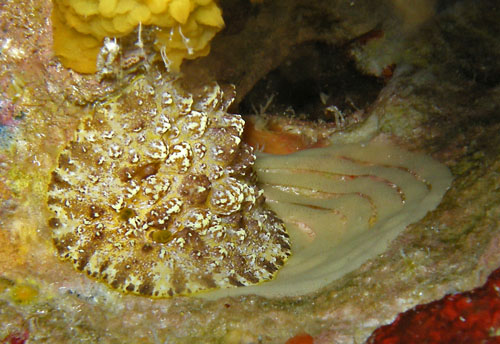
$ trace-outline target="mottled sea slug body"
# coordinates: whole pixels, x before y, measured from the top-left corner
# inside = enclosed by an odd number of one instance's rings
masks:
[[[262,194],[254,184],[253,164],[255,158],[251,148],[240,141],[244,123],[240,116],[225,113],[228,103],[218,86],[209,89],[198,99],[183,93],[170,81],[149,81],[141,76],[110,100],[95,104],[91,114],[84,117],[73,139],[61,153],[58,166],[53,172],[48,194],[48,204],[54,215],[49,223],[57,253],[62,259],[71,261],[76,269],[106,283],[113,288],[132,293],[158,297],[189,294],[210,289],[256,284],[272,278],[290,255],[290,242],[282,222],[264,206]]]

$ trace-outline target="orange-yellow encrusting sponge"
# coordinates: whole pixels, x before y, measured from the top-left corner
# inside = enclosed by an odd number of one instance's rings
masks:
[[[139,26],[153,26],[157,28],[155,44],[156,51],[161,52],[170,70],[178,70],[184,58],[191,59],[207,55],[210,49],[209,42],[224,25],[221,10],[213,0],[54,0],[54,7],[52,16],[54,41],[54,51],[64,65],[82,73],[95,73],[97,69],[96,64],[99,51],[105,37],[122,37],[129,34]]]

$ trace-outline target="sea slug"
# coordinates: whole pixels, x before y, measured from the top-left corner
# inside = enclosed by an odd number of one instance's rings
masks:
[[[182,91],[175,81],[150,75],[136,77],[128,86],[93,106],[85,116],[71,141],[61,152],[48,189],[48,205],[54,216],[48,221],[58,256],[73,263],[75,268],[121,291],[156,297],[184,295],[217,288],[251,285],[272,279],[290,255],[290,240],[283,224],[264,204],[262,193],[255,185],[255,177],[252,167],[255,157],[251,147],[241,142],[244,122],[241,117],[225,112],[231,100],[217,85],[206,88],[202,95],[195,97]]]

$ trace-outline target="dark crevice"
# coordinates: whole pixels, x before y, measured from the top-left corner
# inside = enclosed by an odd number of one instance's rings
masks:
[[[296,47],[280,66],[261,79],[245,97],[239,105],[239,113],[246,115],[266,113],[267,114],[294,116],[303,119],[316,121],[321,120],[328,122],[334,121],[334,117],[328,109],[334,106],[345,116],[366,108],[375,101],[384,84],[383,79],[363,74],[358,71],[354,63],[348,56],[344,48],[316,41],[302,44]]]

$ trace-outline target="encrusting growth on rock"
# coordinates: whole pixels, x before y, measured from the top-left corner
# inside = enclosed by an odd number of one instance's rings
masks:
[[[137,30],[139,36],[137,44],[142,50],[141,31],[148,28],[154,31],[154,47],[159,52],[171,71],[178,71],[183,59],[192,59],[209,54],[210,47],[209,43],[216,33],[224,27],[221,10],[213,0],[58,0],[54,0],[54,5],[52,17],[54,44],[54,51],[65,67],[71,68],[80,73],[95,73],[98,68],[96,64],[98,55],[105,38],[118,38],[126,36]]]
[[[271,279],[290,255],[290,241],[282,222],[264,206],[262,192],[255,187],[252,167],[255,158],[252,148],[241,142],[244,122],[240,116],[225,113],[231,101],[217,86],[207,87],[198,98],[183,92],[175,82],[164,77],[152,79],[137,77],[124,90],[93,106],[92,113],[84,117],[73,139],[60,154],[58,167],[53,171],[48,193],[48,204],[54,215],[49,222],[58,256],[75,264],[75,268],[121,291],[156,297],[183,295],[218,288],[256,284]]]

